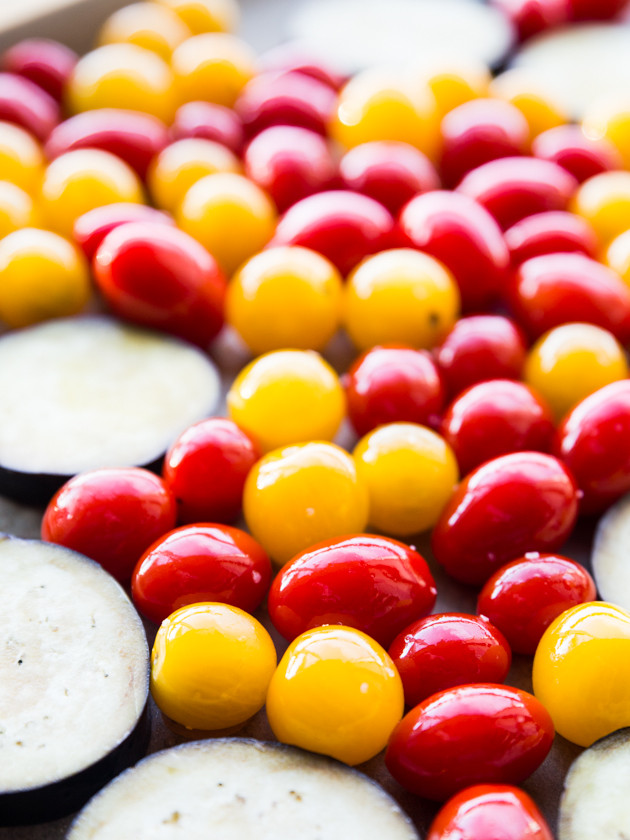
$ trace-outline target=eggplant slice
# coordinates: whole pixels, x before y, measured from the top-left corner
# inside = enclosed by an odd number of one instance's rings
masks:
[[[613,603],[630,611],[630,493],[611,507],[601,518],[596,529],[591,558],[591,565],[596,586],[602,599]]]

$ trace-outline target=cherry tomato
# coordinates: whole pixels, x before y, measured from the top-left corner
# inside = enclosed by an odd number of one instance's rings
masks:
[[[400,227],[410,244],[441,261],[453,274],[460,290],[463,308],[467,310],[486,305],[496,297],[506,283],[509,264],[509,253],[501,232],[491,215],[478,204],[466,196],[451,192],[436,191],[412,199],[400,214]]]
[[[95,255],[93,263],[94,275],[98,287],[115,313],[128,320],[178,335],[204,348],[217,334],[223,325],[223,312],[226,283],[213,258],[198,242],[177,228],[148,222],[124,224],[114,229],[104,238]]]
[[[436,559],[450,575],[461,582],[480,585],[506,562],[523,555],[527,551],[552,551],[558,549],[571,533],[578,514],[578,493],[575,481],[566,466],[550,455],[531,452],[519,452],[498,457],[478,467],[463,480],[445,507],[432,534],[432,546]]]
[[[78,59],[77,54],[67,46],[57,41],[41,38],[29,38],[16,43],[2,55],[1,64],[2,70],[24,77],[36,84],[57,101],[61,102],[63,98],[66,84]]]
[[[60,112],[58,103],[39,86],[25,77],[12,73],[2,72],[0,76],[0,120],[15,124],[23,128],[41,142],[45,141],[60,119]]]
[[[73,239],[82,250],[86,257],[91,260],[102,242],[109,232],[121,225],[133,222],[147,222],[174,227],[175,223],[172,217],[163,212],[142,204],[126,203],[116,203],[94,208],[76,219],[73,229]]]
[[[200,421],[186,429],[171,446],[165,456],[162,472],[164,480],[177,501],[178,521],[182,523],[207,522],[232,522],[240,515],[246,477],[260,456],[257,447],[248,435],[229,419],[212,417]]]
[[[244,515],[248,528],[277,564],[284,564],[298,553],[319,542],[348,534],[364,532],[368,517],[368,492],[359,479],[353,459],[341,448],[327,442],[310,442],[276,450],[266,455],[254,466],[246,481],[244,497]]]
[[[245,171],[248,177],[269,193],[279,211],[283,211],[303,198],[326,189],[333,185],[337,169],[326,141],[319,135],[302,127],[278,125],[262,130],[249,144],[244,156]]]
[[[256,60],[254,52],[244,41],[230,34],[212,32],[199,34],[187,39],[174,50],[171,61],[175,82],[175,96],[177,105],[198,100],[207,101],[228,107],[233,107],[243,88],[254,75]]]
[[[159,624],[176,610],[187,605],[207,601],[225,603],[251,613],[258,607],[266,594],[271,580],[271,562],[261,546],[244,531],[224,525],[212,524],[196,524],[177,528],[162,536],[146,550],[135,567],[132,578],[132,597],[137,609],[152,622]]]
[[[220,603],[204,602],[183,607],[164,620],[157,633],[151,656],[151,694],[161,712],[185,730],[198,730],[232,734],[263,707],[267,690],[277,662],[276,652],[271,638],[263,626],[252,616],[236,607]]]
[[[396,727],[390,739],[385,758],[387,767],[396,780],[411,792],[426,798],[443,801],[468,786],[481,783],[498,783],[517,784],[533,773],[546,757],[552,745],[554,734],[553,723],[546,709],[533,695],[515,688],[487,683],[456,687],[434,694],[410,711]]]
[[[556,163],[563,167],[581,183],[591,177],[602,172],[622,168],[622,159],[614,145],[603,137],[592,139],[578,126],[569,124],[550,129],[537,136],[532,143],[532,154],[538,158]]]
[[[308,48],[297,42],[287,42],[273,48],[260,56],[260,63],[264,71],[271,72],[296,72],[314,78],[335,90],[343,86],[347,78],[319,56],[309,53]]]
[[[552,28],[568,23],[569,19],[569,0],[493,0],[493,5],[497,6],[506,14],[516,30],[519,40],[523,42],[533,36]]]
[[[627,230],[627,221],[630,210],[630,172],[622,171],[602,172],[590,178],[580,186],[572,201],[570,209],[587,220],[595,231],[602,246],[606,245],[617,236]]]
[[[382,424],[404,421],[428,425],[435,423],[444,403],[444,386],[439,372],[429,353],[403,345],[385,345],[369,349],[356,360],[342,381],[346,392],[348,416],[357,434],[361,436]]]
[[[539,810],[527,793],[513,786],[492,784],[494,785],[475,785],[462,791],[447,802],[436,816],[429,829],[427,840],[554,840],[552,833]]]
[[[380,202],[394,215],[415,195],[438,189],[440,185],[439,177],[431,161],[419,150],[407,143],[391,141],[374,141],[359,145],[348,151],[341,159],[339,166],[339,173],[344,188],[361,193]]]
[[[213,103],[197,101],[182,104],[177,110],[171,130],[174,140],[190,137],[197,137],[220,143],[236,154],[240,154],[244,144],[244,134],[242,122],[232,109]]]
[[[597,236],[588,222],[580,216],[562,211],[550,211],[529,216],[516,223],[505,232],[505,240],[510,252],[512,265],[516,267],[531,258],[548,254],[564,252],[578,252],[595,259],[598,248]]]
[[[319,252],[333,263],[344,277],[363,259],[391,246],[394,235],[394,221],[392,216],[381,204],[365,196],[347,191],[330,191],[304,198],[289,209],[278,223],[271,245],[299,245]]]
[[[554,448],[556,453],[573,473],[582,494],[581,511],[587,513],[600,512],[630,490],[630,381],[625,379],[607,385],[582,400],[569,412],[558,429]]]
[[[473,315],[458,320],[440,346],[434,350],[437,364],[451,396],[455,396],[468,387],[478,382],[493,379],[519,379],[525,362],[526,348],[524,337],[519,328],[508,318],[497,315]]]
[[[594,600],[596,596],[595,584],[589,573],[580,564],[560,555],[532,552],[502,567],[487,581],[480,593],[477,604],[477,612],[501,630],[515,653],[533,655],[545,631],[556,617],[577,604]]]
[[[163,4],[142,0],[122,7],[111,14],[101,26],[98,37],[98,43],[102,45],[114,43],[129,43],[154,52],[167,62],[170,61],[173,50],[181,43],[192,35],[191,31],[174,11]]]
[[[0,239],[13,232],[25,228],[35,228],[39,222],[39,214],[33,199],[23,189],[8,181],[0,181]]]
[[[583,117],[581,129],[584,135],[588,138],[612,146],[613,152],[621,163],[609,168],[618,170],[627,169],[630,162],[630,155],[628,151],[628,142],[630,138],[630,112],[627,107],[628,103],[612,96],[612,98],[597,98],[586,111]]]
[[[321,625],[340,624],[355,627],[385,646],[412,620],[431,611],[437,598],[435,583],[424,558],[411,547],[384,537],[363,534],[326,541],[304,551],[283,567],[275,579],[269,594],[268,609],[271,620],[278,631],[290,641],[305,631]]]
[[[381,344],[398,342],[429,349],[439,343],[454,325],[459,311],[460,298],[457,286],[451,274],[436,258],[412,249],[388,249],[365,259],[351,274],[345,287],[344,325],[354,345],[362,350]]]
[[[465,174],[485,163],[499,158],[523,155],[529,151],[529,126],[524,116],[513,104],[498,99],[480,98],[466,102],[448,113],[441,122],[442,148],[440,169],[445,185],[455,186]]]
[[[517,321],[534,339],[553,328],[572,321],[594,324],[608,330],[624,345],[630,340],[630,289],[616,273],[609,268],[579,253],[563,253],[559,254],[548,254],[528,260],[518,267],[509,294],[511,309]]]
[[[305,128],[322,135],[326,135],[328,123],[336,105],[336,94],[327,84],[298,72],[264,72],[252,79],[244,88],[235,105],[235,111],[242,121],[247,134],[251,137],[272,126],[287,125]]]
[[[403,692],[400,678],[388,654],[378,643],[356,629],[342,626],[326,626],[307,631],[290,644],[272,678],[267,696],[266,711],[272,730],[279,741],[333,757],[348,764],[354,765],[369,760],[384,748],[391,733],[403,714]]]
[[[421,74],[422,80],[433,94],[437,108],[437,112],[440,118],[457,107],[474,99],[487,96],[491,76],[487,67],[481,62],[450,57],[447,61],[431,68],[426,72]]]
[[[498,629],[485,619],[461,613],[441,613],[417,620],[400,632],[388,649],[403,682],[406,706],[414,707],[433,694],[453,687],[470,683],[502,683],[506,678],[511,662],[511,652],[507,641]]]
[[[629,373],[624,349],[610,332],[590,324],[573,323],[554,328],[540,338],[529,351],[524,370],[524,380],[546,400],[558,421],[583,398],[612,382],[627,378]]]
[[[519,109],[528,122],[532,138],[551,128],[565,124],[570,121],[569,117],[559,105],[547,96],[547,92],[540,86],[532,82],[530,76],[526,70],[516,67],[501,73],[492,80],[489,86],[489,94],[512,103]]]
[[[9,181],[34,196],[39,193],[44,167],[44,157],[40,145],[26,130],[9,122],[0,122],[0,180]]]
[[[159,0],[160,3],[174,10],[191,31],[196,34],[207,32],[229,32],[235,30],[238,26],[240,15],[238,3],[234,0]]]
[[[359,479],[366,485],[369,495],[369,522],[380,531],[396,536],[407,536],[427,530],[433,526],[452,495],[459,477],[456,459],[450,447],[442,437],[426,427],[411,423],[391,423],[377,428],[360,440],[353,452]]]
[[[527,157],[508,157],[486,163],[466,175],[456,190],[472,198],[492,214],[503,231],[527,216],[542,212],[565,209],[578,186],[576,179],[562,167],[553,162]]]
[[[504,454],[526,450],[550,452],[554,429],[553,419],[549,407],[533,390],[523,383],[499,379],[475,384],[459,395],[449,407],[442,420],[440,431],[455,453],[461,473],[465,475],[483,462]]]
[[[42,539],[63,545],[93,559],[120,581],[128,581],[140,556],[156,539],[174,527],[176,512],[175,500],[171,492],[159,477],[141,468],[96,469],[76,476],[62,486],[49,503],[43,516],[41,533]]]

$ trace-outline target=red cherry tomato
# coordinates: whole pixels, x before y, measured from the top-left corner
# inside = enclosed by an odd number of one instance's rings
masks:
[[[579,402],[566,416],[557,431],[554,450],[574,475],[582,494],[581,511],[585,513],[601,512],[624,494],[630,490],[630,380],[625,379],[605,386]]]
[[[477,315],[463,318],[458,321],[442,343],[434,352],[437,363],[450,395],[455,396],[469,386],[482,381],[494,379],[520,379],[527,351],[523,333],[510,319],[496,315]]]
[[[165,125],[158,118],[146,113],[112,108],[104,108],[80,113],[59,124],[51,133],[46,144],[45,151],[48,158],[53,159],[69,151],[81,148],[96,148],[112,153],[127,163],[141,178],[145,178],[150,162],[169,142],[168,131]]]
[[[552,833],[540,812],[533,801],[524,791],[510,785],[475,785],[460,792],[447,802],[436,816],[429,829],[427,840],[554,840]]]
[[[40,38],[33,38],[20,41],[5,52],[0,63],[2,70],[22,76],[30,80],[41,88],[58,102],[62,101],[67,80],[70,76],[78,59],[77,54],[64,44],[56,41]]]
[[[577,125],[566,124],[552,128],[538,135],[532,143],[532,154],[538,158],[556,163],[565,169],[576,178],[579,183],[601,172],[623,168],[623,161],[617,149],[606,138],[594,139],[588,138]]]
[[[505,680],[511,663],[511,651],[505,638],[490,622],[475,616],[459,613],[445,613],[428,616],[413,623],[399,634],[388,649],[403,682],[406,706],[415,706],[431,695],[448,688],[475,682],[501,683]]]
[[[204,521],[233,522],[241,512],[244,485],[249,472],[261,455],[252,439],[230,419],[214,417],[197,422],[184,431],[171,446],[164,458],[163,477],[166,484],[172,491],[177,501],[179,523],[190,523]]]
[[[60,112],[58,103],[40,87],[28,79],[12,73],[0,73],[0,121],[5,121],[16,124],[27,130],[40,141],[44,142],[60,119]]]
[[[595,258],[598,248],[598,240],[593,228],[582,216],[562,211],[551,211],[526,217],[514,225],[505,232],[505,240],[509,249],[512,263],[516,267],[529,259],[547,254],[566,252],[577,252]]]
[[[248,136],[254,136],[265,128],[275,125],[291,125],[304,127],[322,135],[326,135],[328,124],[336,107],[337,93],[326,84],[299,72],[282,72],[278,73],[263,73],[255,77],[245,85],[235,105],[236,114],[240,116]]]
[[[627,6],[627,0],[569,0],[570,12],[570,18],[575,21],[594,20],[603,20],[612,18],[619,14]]]
[[[323,137],[307,129],[295,126],[273,126],[259,133],[249,144],[244,156],[245,170],[248,177],[268,192],[281,213],[302,198],[326,189],[333,185],[336,169],[329,147]]]
[[[458,461],[461,474],[465,475],[485,461],[507,453],[528,450],[550,452],[554,431],[553,417],[549,408],[526,384],[504,379],[499,379],[475,384],[458,396],[449,407],[442,421],[440,432],[452,448]]]
[[[443,191],[435,191],[414,198],[403,209],[400,216],[400,227],[409,244],[440,260],[453,274],[460,290],[463,308],[468,310],[484,306],[496,297],[505,284],[509,265],[509,253],[501,232],[491,215],[478,204],[464,195]]]
[[[576,253],[545,254],[526,261],[517,270],[509,294],[510,306],[516,320],[534,339],[553,328],[571,322],[590,323],[608,330],[623,344],[630,342],[630,289],[613,270],[581,254]]]
[[[478,98],[462,104],[446,114],[441,123],[442,151],[440,171],[445,184],[454,187],[466,173],[487,162],[495,159],[526,154],[529,149],[530,129],[526,119],[516,106],[503,100]]]
[[[477,613],[492,622],[505,635],[515,653],[533,655],[544,632],[556,617],[566,610],[578,604],[596,600],[596,587],[590,575],[580,564],[560,555],[531,553],[508,564],[497,571],[485,584],[478,598]]]
[[[468,786],[481,783],[498,783],[517,784],[533,773],[547,756],[553,742],[554,728],[548,712],[533,695],[515,688],[488,683],[451,688],[433,695],[410,711],[394,729],[385,756],[386,765],[395,779],[409,791],[426,798],[442,801]]]
[[[121,202],[95,208],[79,217],[75,222],[73,232],[73,237],[76,243],[83,251],[87,258],[91,260],[105,237],[109,232],[120,225],[132,222],[150,222],[174,227],[175,223],[172,217],[166,213],[145,205]]]
[[[178,228],[146,222],[125,224],[114,229],[103,240],[94,257],[94,276],[100,290],[115,313],[121,317],[142,325],[164,330],[204,347],[216,336],[222,327],[226,282],[214,259],[202,245]]]
[[[457,191],[475,200],[489,212],[504,230],[527,216],[547,211],[564,210],[578,186],[576,179],[556,163],[529,157],[510,157],[491,161],[468,173],[457,187]]]
[[[194,101],[182,104],[176,112],[171,132],[173,140],[195,137],[206,139],[223,144],[237,155],[241,153],[244,143],[244,133],[242,122],[232,109],[213,103],[201,101]]]
[[[49,503],[43,516],[41,534],[43,540],[54,542],[81,553],[101,564],[108,572],[122,582],[129,580],[135,565],[142,554],[156,539],[174,527],[176,512],[175,499],[160,477],[142,468],[113,468],[90,471],[76,476],[63,485]]]
[[[394,215],[415,195],[439,189],[440,183],[438,174],[430,160],[419,150],[407,143],[391,141],[375,141],[361,144],[347,151],[341,159],[339,165],[339,173],[344,188],[366,195],[380,202]]]
[[[519,452],[498,457],[478,467],[463,480],[445,507],[432,535],[432,548],[437,560],[451,576],[464,583],[481,585],[502,565],[530,551],[552,551],[558,549],[568,537],[576,521],[578,509],[577,486],[568,469],[557,459],[547,454],[531,452]]]
[[[361,437],[380,425],[393,422],[412,422],[424,425],[435,425],[444,403],[444,387],[439,371],[428,352],[401,345],[386,345],[369,349],[356,360],[343,380],[346,393],[348,416],[357,434]]]
[[[348,191],[337,190],[309,196],[291,207],[278,223],[275,235],[267,247],[283,245],[299,245],[318,252],[329,259],[345,277],[363,258],[393,246],[395,237],[393,216],[382,205],[366,196]]]
[[[326,84],[335,90],[340,89],[348,78],[323,61],[321,57],[309,54],[303,45],[295,42],[289,42],[280,45],[264,53],[259,60],[260,65],[265,72],[283,72],[292,71],[306,75]]]
[[[132,576],[132,597],[137,609],[152,622],[159,624],[177,609],[194,603],[205,602],[221,602],[251,612],[257,608],[266,594],[271,580],[271,562],[262,547],[247,533],[236,528],[212,523],[189,525],[172,530],[152,544],[138,561]]]
[[[273,582],[268,601],[269,616],[277,630],[290,641],[307,630],[326,624],[339,624],[353,627],[366,633],[385,647],[413,618],[430,613],[436,598],[436,587],[426,562],[413,548],[386,537],[361,534],[320,543],[299,554],[288,564],[283,567]]]

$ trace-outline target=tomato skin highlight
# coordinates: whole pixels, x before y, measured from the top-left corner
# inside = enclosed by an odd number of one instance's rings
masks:
[[[233,110],[219,104],[202,101],[191,101],[183,104],[177,109],[171,131],[174,141],[190,137],[198,137],[220,143],[225,146],[236,154],[240,154],[244,145],[245,140],[242,122]]]
[[[505,239],[509,249],[513,267],[517,267],[529,259],[547,254],[563,252],[577,252],[592,258],[596,257],[598,246],[597,236],[588,222],[578,215],[562,211],[552,211],[527,217],[514,225],[505,232]]]
[[[595,140],[587,137],[580,126],[567,124],[552,128],[538,135],[532,143],[532,153],[535,157],[556,163],[563,167],[581,183],[591,177],[602,172],[624,168],[621,157],[613,144],[605,138]]]
[[[414,549],[395,540],[367,534],[325,541],[299,554],[279,572],[272,585],[268,603],[269,615],[276,629],[290,641],[307,630],[326,624],[338,624],[355,627],[385,646],[415,617],[427,614],[433,608],[437,592],[433,578],[425,561]]]
[[[29,38],[16,43],[3,53],[1,63],[2,70],[22,76],[30,80],[41,88],[58,102],[62,101],[66,84],[78,59],[77,54],[64,44],[53,40],[42,38]]]
[[[94,208],[76,219],[73,229],[73,238],[77,245],[81,248],[88,260],[92,260],[98,248],[107,234],[120,225],[135,222],[148,222],[167,225],[171,227],[175,226],[174,219],[166,213],[146,205],[122,202]]]

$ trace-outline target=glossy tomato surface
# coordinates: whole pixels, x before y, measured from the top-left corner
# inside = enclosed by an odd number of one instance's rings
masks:
[[[200,243],[181,230],[154,223],[133,223],[116,228],[107,235],[99,247],[94,258],[94,273],[97,285],[116,314],[133,322],[175,334],[204,347],[215,337],[222,327],[226,282],[213,257]]]
[[[112,575],[123,582],[128,580],[140,556],[156,539],[174,527],[176,514],[175,500],[171,492],[159,477],[141,468],[113,468],[96,470],[77,475],[61,487],[49,503],[43,516],[41,534],[44,540],[60,544],[90,557],[99,563]]]
[[[245,137],[242,122],[233,110],[224,106],[209,102],[201,101],[191,101],[183,104],[177,109],[171,131],[174,140],[195,137],[206,139],[223,144],[236,154],[240,154],[244,145]]]
[[[58,102],[62,101],[66,83],[70,76],[78,59],[77,54],[67,46],[57,41],[41,38],[29,38],[16,43],[2,55],[1,64],[3,70],[25,77],[44,90]]]
[[[430,826],[427,840],[554,840],[552,833],[534,802],[527,793],[513,785],[475,785],[462,791],[449,800],[439,812]]]
[[[425,798],[442,801],[468,786],[483,783],[517,784],[525,779],[538,768],[550,750],[554,735],[553,723],[546,709],[533,695],[512,687],[486,683],[452,688],[433,695],[410,711],[394,729],[385,757],[386,765],[396,780],[408,790]]]
[[[568,124],[549,129],[538,135],[532,143],[532,153],[535,157],[557,163],[575,177],[579,183],[601,172],[623,168],[623,161],[613,144],[605,138],[593,139],[586,136],[580,126]]]
[[[389,651],[403,682],[406,706],[413,707],[437,692],[460,685],[478,682],[502,683],[505,679],[511,663],[510,647],[501,632],[488,621],[476,616],[460,613],[442,613],[421,618],[410,625],[400,633],[389,647]]]
[[[432,535],[432,546],[436,559],[456,580],[471,584],[483,584],[499,567],[529,551],[552,551],[559,548],[572,531],[578,513],[578,492],[574,479],[563,463],[548,454],[531,452],[520,452],[501,456],[485,463],[468,475],[461,483],[445,507]]]
[[[616,273],[607,267],[579,253],[549,254],[528,260],[518,268],[510,292],[510,305],[515,319],[534,339],[551,329],[568,322],[581,322],[594,324],[608,330],[624,345],[630,338],[630,289]]]
[[[251,438],[231,420],[217,417],[202,420],[186,429],[175,441],[165,455],[163,467],[163,478],[177,500],[178,519],[179,523],[208,522],[233,522],[241,512],[244,485],[248,474],[260,456],[257,446]]]
[[[109,232],[120,225],[135,222],[149,222],[175,227],[174,218],[164,212],[143,204],[125,203],[117,203],[100,206],[89,211],[81,216],[75,221],[73,231],[73,239],[90,261],[103,240]]]
[[[260,66],[266,71],[276,72],[289,71],[296,72],[316,79],[328,85],[334,90],[338,90],[348,78],[333,67],[322,56],[311,53],[307,46],[299,42],[287,42],[273,48],[259,57]]]
[[[58,103],[38,85],[23,76],[5,72],[0,74],[0,120],[18,125],[30,132],[41,142],[45,141],[60,119],[60,112]]]
[[[416,617],[426,615],[433,607],[437,592],[434,581],[425,560],[413,548],[394,540],[374,535],[362,534],[320,543],[299,554],[279,572],[272,585],[268,605],[270,618],[278,631],[289,641],[309,629],[326,624],[339,624],[353,627],[366,633],[382,645],[387,646],[398,633]]]
[[[497,571],[485,584],[478,598],[477,612],[501,630],[516,653],[533,655],[543,634],[552,621],[563,612],[578,604],[594,600],[596,596],[595,584],[586,569],[574,561],[560,555],[531,553],[508,564]]]
[[[439,190],[413,198],[403,209],[400,216],[400,228],[410,245],[427,253],[441,261],[452,273],[459,287],[463,309],[473,309],[484,305],[498,296],[506,282],[509,265],[509,253],[500,229],[494,219],[485,209],[465,195]]]
[[[443,407],[445,394],[442,379],[435,363],[427,352],[403,345],[383,345],[367,351],[358,358],[342,380],[346,393],[348,416],[357,434],[361,436],[382,424],[394,422],[412,422],[424,425],[435,425],[439,414]]]
[[[550,452],[554,431],[554,424],[550,408],[533,390],[523,383],[500,379],[475,384],[458,396],[449,407],[443,418],[440,429],[442,435],[452,448],[458,461],[461,474],[465,475],[485,461],[507,453],[528,450]]]
[[[137,609],[154,623],[159,624],[177,609],[191,604],[203,602],[220,602],[251,612],[258,607],[268,590],[271,578],[271,562],[262,547],[244,531],[225,525],[200,523],[181,527],[167,533],[150,546],[137,563],[132,578],[132,596]]]
[[[529,259],[547,254],[566,252],[577,252],[595,258],[598,248],[598,241],[594,230],[586,220],[578,215],[562,211],[550,211],[529,216],[514,225],[505,232],[505,239],[509,249],[513,267],[517,266]]]

